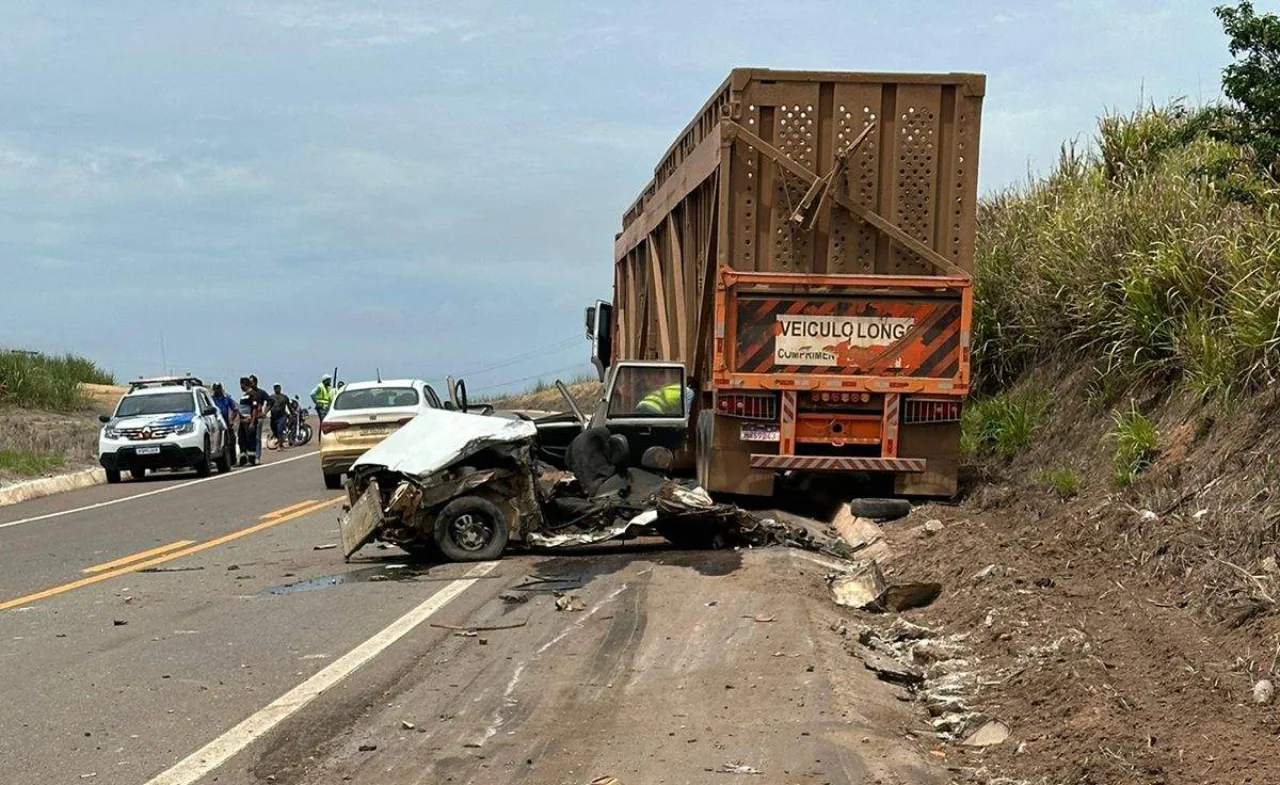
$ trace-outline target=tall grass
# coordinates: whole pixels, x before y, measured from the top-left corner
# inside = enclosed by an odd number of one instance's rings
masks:
[[[1123,488],[1129,486],[1138,475],[1154,463],[1159,454],[1159,436],[1154,424],[1131,403],[1129,409],[1116,411],[1113,415],[1113,429],[1109,437],[1115,444],[1114,481],[1117,487]]]
[[[1280,186],[1256,174],[1246,151],[1219,139],[1223,116],[1215,107],[1191,110],[1178,103],[1103,117],[1094,143],[1085,150],[1065,145],[1055,168],[1044,178],[982,200],[975,278],[975,367],[979,388],[989,393],[1008,387],[1032,362],[1067,349],[1091,359],[1110,390],[1118,391],[1137,382],[1182,383],[1205,396],[1230,395],[1274,381],[1280,373]]]
[[[1034,393],[1001,393],[988,398],[976,399],[968,403],[962,412],[961,431],[961,448],[964,453],[973,457],[992,456],[1000,458],[1010,458],[1027,448],[1032,443],[1046,404],[1044,396]]]
[[[88,403],[80,388],[81,383],[100,384],[114,384],[114,376],[86,358],[70,354],[55,356],[36,353],[12,351],[0,351],[0,404],[57,411],[68,411],[85,408]]]

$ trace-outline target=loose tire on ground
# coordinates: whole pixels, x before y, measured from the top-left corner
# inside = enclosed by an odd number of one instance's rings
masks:
[[[324,473],[323,475],[325,487],[330,490],[340,490],[342,487],[342,477],[341,473]]]
[[[233,446],[229,438],[224,438],[224,445],[223,450],[219,457],[215,459],[214,463],[219,474],[231,471],[234,462],[232,452]]]
[[[141,480],[145,478],[146,474],[146,468],[134,468],[129,471],[131,478],[135,480]]]
[[[849,500],[850,511],[853,515],[879,521],[893,520],[904,517],[910,513],[911,505],[909,501],[902,499],[886,499],[865,498]]]
[[[106,480],[108,484],[117,484],[121,482],[121,472],[118,470],[105,469]]]
[[[437,516],[435,527],[435,544],[446,560],[457,562],[487,561],[499,558],[508,543],[509,529],[506,517],[496,505],[482,498],[474,496],[466,496],[454,500],[445,506]]]

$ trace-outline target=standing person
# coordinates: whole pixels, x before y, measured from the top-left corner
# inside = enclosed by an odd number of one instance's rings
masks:
[[[290,406],[290,399],[282,391],[282,385],[277,383],[273,385],[273,392],[269,398],[269,409],[271,433],[275,437],[278,450],[283,450],[287,445],[285,428]]]
[[[259,387],[257,376],[251,374],[248,378],[249,389],[248,393],[253,411],[252,420],[253,458],[251,463],[257,463],[261,461],[262,447],[262,436],[263,422],[267,415],[270,397],[266,392]]]
[[[324,374],[317,385],[311,392],[310,397],[316,409],[318,419],[322,422],[327,414],[332,402],[333,395],[332,378],[329,374]]]
[[[237,432],[238,436],[239,456],[239,465],[244,466],[251,460],[257,462],[253,446],[254,417],[254,399],[250,393],[252,388],[248,377],[240,377],[239,384],[242,393],[238,403],[239,412]]]
[[[227,433],[232,442],[233,447],[231,457],[232,463],[236,463],[236,444],[238,437],[237,421],[239,415],[237,403],[225,391],[221,383],[215,383],[212,387],[212,401],[218,409],[228,429]]]

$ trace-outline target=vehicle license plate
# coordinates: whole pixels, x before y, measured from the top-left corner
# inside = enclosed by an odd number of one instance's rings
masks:
[[[770,442],[779,441],[780,437],[779,427],[774,425],[761,425],[757,424],[743,423],[740,427],[740,437],[742,441],[765,442]]]
[[[148,446],[146,447],[140,447],[136,448],[136,454],[141,455],[158,455],[161,451],[159,446]]]

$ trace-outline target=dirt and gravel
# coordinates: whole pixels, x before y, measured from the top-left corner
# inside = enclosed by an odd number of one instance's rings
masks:
[[[1055,389],[1054,404],[1030,453],[1010,464],[984,467],[961,504],[920,506],[907,518],[883,527],[895,555],[886,570],[890,580],[938,580],[945,589],[933,605],[902,617],[953,638],[975,679],[965,699],[972,712],[1008,724],[1009,740],[985,749],[952,748],[960,756],[963,781],[1053,783],[1280,783],[1280,760],[1272,754],[1280,724],[1271,693],[1259,683],[1273,678],[1280,654],[1280,627],[1274,610],[1277,593],[1275,483],[1275,398],[1264,396],[1222,418],[1192,402],[1175,399],[1136,401],[1160,425],[1162,456],[1132,488],[1121,491],[1111,485],[1107,407],[1080,394],[1081,379],[1066,374],[1038,381]],[[1047,490],[1038,472],[1065,464],[1082,476],[1080,496],[1062,502]]]

